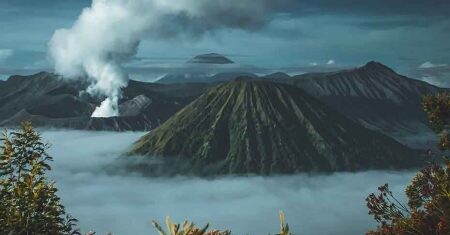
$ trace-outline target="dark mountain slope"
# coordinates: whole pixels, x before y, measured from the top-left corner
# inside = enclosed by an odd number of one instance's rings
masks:
[[[405,77],[396,73],[391,69],[377,62],[370,62],[364,66],[356,69],[330,73],[322,73],[308,74],[296,76],[292,79],[285,79],[284,82],[300,87],[310,94],[324,102],[351,119],[355,120],[372,129],[379,130],[391,135],[397,133],[413,133],[428,129],[427,124],[427,119],[422,109],[421,101],[423,95],[437,93],[445,90],[426,83]]]
[[[100,97],[92,97],[82,92],[88,86],[77,81],[70,81],[64,80],[53,74],[43,72],[32,76],[11,76],[0,88],[0,126],[15,126],[26,120],[32,121],[35,126],[57,127],[78,129],[115,130],[121,131],[128,130],[149,130],[157,126],[201,94],[208,86],[199,84],[181,85],[165,85],[130,81],[128,87],[123,89],[123,97],[120,102],[119,110],[124,114],[119,117],[105,118],[90,118],[91,114],[101,101]]]
[[[81,85],[73,83],[63,83],[59,77],[49,73],[42,72],[31,76],[11,76],[0,89],[0,121],[8,118],[26,108],[32,109],[36,111],[35,107],[42,107],[47,108],[49,104],[53,104],[57,107],[61,107],[61,104],[68,112],[75,113],[91,113],[95,107],[91,107],[90,105],[79,105],[81,100],[73,94],[80,90]],[[46,110],[39,110],[51,116],[57,116],[60,114],[50,114],[48,109]],[[55,113],[61,110],[54,109]],[[71,104],[77,104],[72,107]],[[69,98],[66,96],[72,96]]]
[[[144,94],[148,96],[152,96],[152,94],[156,94],[167,97],[178,98],[184,98],[197,97],[203,93],[211,85],[200,83],[178,84],[167,85],[163,84],[153,83],[130,80],[128,86],[123,89],[123,95],[126,99],[140,95]]]
[[[133,147],[130,154],[161,156],[183,163],[187,162],[186,168],[176,169],[183,173],[217,174],[240,173],[252,173],[261,174],[307,172],[312,171],[344,171],[364,169],[377,169],[410,167],[420,164],[416,152],[381,134],[367,129],[335,112],[301,90],[293,86],[268,82],[247,80],[231,82],[214,87],[172,117],[158,128],[141,138]]]

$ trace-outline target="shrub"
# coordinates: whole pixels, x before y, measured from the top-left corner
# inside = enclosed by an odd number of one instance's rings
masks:
[[[175,223],[172,222],[169,216],[166,219],[167,233],[156,221],[152,221],[153,225],[160,235],[231,235],[231,231],[223,231],[215,230],[207,232],[208,228],[209,228],[209,224],[206,225],[202,228],[201,229],[195,226],[195,224],[191,222],[185,221],[182,225]]]
[[[406,193],[408,200],[408,204],[404,205],[397,200],[387,184],[383,186],[379,187],[379,195],[372,194],[366,199],[369,210],[369,214],[373,215],[376,221],[380,224],[377,230],[368,232],[367,234],[374,235],[426,235],[430,234],[443,235],[450,234],[450,161],[446,161],[446,166],[442,166],[438,164],[431,164],[422,170],[415,176],[410,184],[406,189]]]
[[[377,230],[368,232],[367,234],[376,235],[426,235],[431,234],[442,235],[446,235],[450,234],[450,161],[446,157],[444,164],[436,163],[431,163],[416,175],[406,189],[406,193],[408,200],[407,205],[403,205],[398,201],[390,190],[387,184],[378,188],[379,195],[372,194],[366,199],[369,212],[379,224]],[[450,136],[448,132],[450,121],[450,96],[447,94],[438,94],[424,96],[423,106],[432,127],[440,137],[438,146],[440,150],[445,151],[450,150]]]
[[[51,169],[49,162],[53,160],[46,152],[50,145],[41,142],[41,137],[32,127],[30,123],[23,123],[20,129],[9,133],[5,131],[1,138],[2,145],[0,147],[0,230],[2,234],[27,235],[31,234],[35,235],[62,234],[79,234],[72,230],[76,220],[65,213],[65,209],[56,193],[57,189],[54,181],[48,181],[45,174]]]
[[[152,221],[153,225],[160,235],[232,235],[231,231],[227,230],[223,231],[217,230],[207,231],[209,227],[209,224],[205,225],[202,229],[196,227],[194,223],[186,221],[181,225],[171,221],[170,217],[167,217],[166,219],[167,233],[156,221]],[[285,216],[283,212],[280,212],[279,216],[280,220],[280,232],[276,235],[294,235],[289,231],[289,227],[287,223],[285,223]]]

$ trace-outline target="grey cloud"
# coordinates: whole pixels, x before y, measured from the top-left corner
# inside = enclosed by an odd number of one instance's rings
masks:
[[[342,70],[354,68],[355,66],[342,65],[338,64],[319,64],[313,61],[310,65],[298,66],[284,67],[280,69],[280,70],[285,72],[291,75],[297,75],[307,73],[316,73],[331,72],[340,71]]]
[[[409,17],[395,17],[391,18],[376,18],[362,22],[357,24],[358,27],[369,29],[384,30],[390,30],[403,27],[427,27],[433,24],[446,20],[445,18],[439,17],[428,17],[424,19],[421,19]]]
[[[3,60],[11,56],[12,54],[13,56],[14,51],[10,49],[0,49],[0,60]]]
[[[417,0],[411,0],[406,2],[403,0],[383,0],[379,1],[365,0],[353,1],[355,0],[342,0],[338,1],[332,0],[305,0],[301,1],[291,0],[283,0],[279,1],[274,1],[273,5],[275,10],[284,11],[289,8],[291,13],[302,14],[343,14],[356,15],[375,16],[392,15],[396,16],[401,15],[411,15],[434,16],[438,15],[445,16],[450,13],[450,2],[446,0],[435,0],[431,1]]]
[[[450,2],[446,0],[425,1],[421,0],[412,0],[406,3],[402,0],[387,0],[379,1],[363,0],[359,1],[349,0],[342,0],[338,1],[332,0],[281,0],[277,1],[263,0],[255,0],[251,1],[241,1],[240,6],[246,11],[237,11],[231,8],[232,2],[228,5],[221,1],[218,5],[215,1],[205,5],[204,10],[207,14],[209,20],[197,22],[195,18],[191,18],[187,15],[168,16],[169,21],[184,22],[174,29],[172,25],[164,25],[169,35],[177,30],[190,29],[191,33],[200,33],[209,28],[208,24],[213,24],[219,21],[226,25],[233,27],[243,27],[249,29],[259,29],[275,18],[282,16],[290,18],[301,18],[313,16],[348,16],[359,17],[363,16],[372,20],[359,24],[360,27],[364,27],[372,29],[390,29],[400,27],[424,27],[441,22],[446,20],[450,14]]]
[[[4,81],[8,79],[10,77],[8,75],[0,74],[0,81]]]
[[[218,30],[226,28],[232,28],[250,30],[250,31],[262,29],[272,19],[271,11],[266,0],[245,0],[235,1],[218,0],[214,1],[205,1],[191,2],[190,4],[196,5],[196,15],[184,10],[173,14],[167,14],[162,17],[157,25],[150,30],[153,36],[160,37],[173,37],[178,36],[182,33],[191,37],[197,39],[206,33],[213,33]]]
[[[422,66],[418,68],[413,69],[412,73],[411,71],[412,76],[416,77],[416,78],[437,86],[442,87],[450,88],[450,65],[444,64],[434,64],[430,63],[428,64],[423,64],[426,66]]]
[[[256,0],[250,1],[244,0],[240,5],[245,6],[249,9],[255,9],[252,14],[255,14],[258,6],[264,6],[267,10],[268,15],[260,17],[267,17],[276,14],[284,13],[294,16],[301,16],[315,14],[322,14],[336,15],[343,14],[348,15],[381,16],[391,15],[395,16],[402,15],[431,16],[447,16],[450,12],[450,2],[446,0],[435,0],[431,1],[417,0],[410,0],[406,4],[404,0],[382,0],[378,1],[366,0],[361,0],[357,1],[351,0],[304,0],[300,1],[296,0]],[[66,1],[54,0],[43,0],[39,1],[31,0],[4,0],[0,3],[1,9],[4,9],[11,11],[27,13],[32,13],[44,10],[49,13],[57,14],[62,11],[73,9],[81,10],[81,8],[89,6],[91,1],[89,0]],[[205,6],[205,12],[209,11],[218,18],[231,14],[235,16],[234,24],[253,24],[252,20],[248,16],[244,16],[227,8],[227,1],[209,1],[209,6]]]

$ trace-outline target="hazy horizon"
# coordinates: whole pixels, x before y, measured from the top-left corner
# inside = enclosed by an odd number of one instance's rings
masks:
[[[273,70],[294,69],[298,71],[305,71],[325,69],[331,65],[336,68],[360,66],[371,60],[381,61],[403,74],[439,85],[448,87],[450,57],[448,53],[450,46],[448,41],[450,21],[448,17],[450,7],[448,1],[440,0],[431,2],[418,0],[410,1],[406,4],[400,0],[364,1],[305,0],[301,1],[291,0],[275,1],[259,0],[255,1],[244,1],[238,6],[245,12],[253,12],[254,18],[246,18],[239,22],[229,21],[225,14],[214,14],[209,17],[209,25],[203,22],[189,21],[189,27],[178,22],[182,16],[162,21],[174,23],[161,33],[145,35],[141,41],[136,55],[124,65],[130,72],[130,76],[153,80],[161,74],[154,71],[176,67],[195,55],[212,52],[224,54],[241,65]],[[56,30],[71,27],[85,8],[91,7],[91,0],[71,1],[43,0],[38,2],[27,0],[5,0],[0,2],[0,27],[4,35],[0,38],[0,75],[3,79],[12,74],[28,75],[41,70],[52,71],[54,66],[48,51],[48,43]],[[220,13],[220,7],[228,8],[228,4],[212,5],[208,7]],[[214,22],[223,22],[224,27],[211,27]],[[135,70],[146,71],[147,77],[134,73]],[[177,30],[182,34],[172,38]]]

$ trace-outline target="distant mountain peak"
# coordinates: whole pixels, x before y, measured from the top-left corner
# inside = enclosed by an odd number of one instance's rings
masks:
[[[225,56],[217,53],[210,53],[206,54],[198,55],[186,62],[189,63],[210,64],[233,64],[234,62]]]
[[[367,63],[362,67],[360,68],[367,69],[374,71],[374,70],[379,71],[386,71],[390,72],[395,73],[395,71],[389,67],[379,62],[375,61],[371,61]]]
[[[272,73],[264,76],[264,78],[277,79],[288,79],[292,77],[286,73],[282,72],[274,72],[276,73]]]
[[[57,75],[47,72],[43,71],[30,76],[20,75],[13,75],[8,78],[5,82],[12,84],[15,83],[20,83],[26,81],[40,81],[46,83],[44,82],[56,81],[60,79]]]

